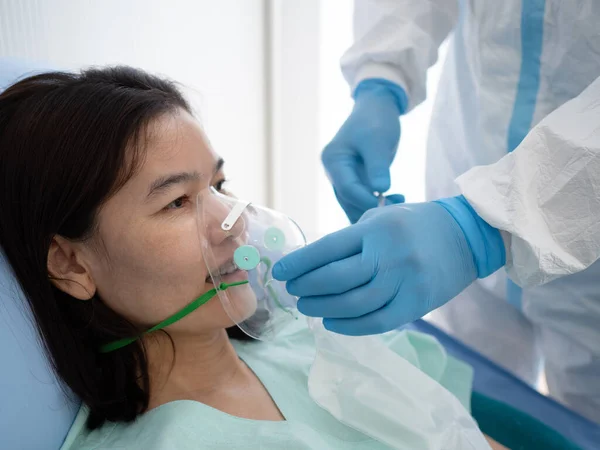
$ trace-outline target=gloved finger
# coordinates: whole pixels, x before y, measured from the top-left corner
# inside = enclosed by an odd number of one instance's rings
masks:
[[[401,324],[398,324],[386,314],[386,306],[382,308],[364,316],[355,318],[325,318],[322,323],[326,329],[332,332],[349,336],[361,336],[379,334],[391,331],[401,326]]]
[[[326,318],[323,322],[325,328],[330,331],[340,334],[352,336],[359,336],[379,334],[391,331],[414,321],[420,318],[428,312],[422,308],[420,303],[421,299],[411,296],[402,299],[402,294],[398,294],[398,298],[369,313],[357,318]]]
[[[313,243],[307,246],[297,250],[285,256],[274,265],[272,272],[274,278],[280,281],[288,281],[301,276],[311,271],[319,268],[323,266],[352,256],[361,252],[364,229],[358,225],[353,225],[328,235]]]
[[[405,202],[405,198],[403,195],[399,194],[394,194],[385,197],[385,204],[388,205],[404,203]]]
[[[360,218],[364,212],[362,208],[355,207],[352,203],[345,200],[338,194],[336,189],[334,189],[335,196],[339,204],[342,208],[348,219],[352,224],[356,223]]]
[[[357,254],[350,257],[324,266],[292,280],[287,283],[287,291],[291,294],[299,297],[320,296],[340,294],[370,282],[373,276],[373,269],[364,263],[360,254]]]
[[[349,183],[339,184],[335,186],[339,196],[344,202],[353,206],[357,211],[361,211],[363,212],[369,209],[377,207],[377,198],[372,191],[359,181],[355,183]]]
[[[384,192],[388,191],[391,185],[390,174],[390,169],[391,161],[388,161],[380,155],[372,155],[374,156],[364,158],[364,163],[368,180],[369,180],[370,190],[380,192]]]
[[[374,281],[339,295],[304,297],[300,298],[297,305],[299,311],[306,316],[315,317],[322,317],[326,319],[341,319],[352,320],[369,314],[383,307],[386,303],[390,301],[393,293],[389,287],[380,285],[376,286]]]
[[[359,164],[363,164],[358,156],[352,156],[347,153],[335,152],[332,147],[341,145],[331,142],[322,154],[322,160],[331,183],[336,190],[338,196],[342,198],[344,202],[349,203],[360,209],[366,210],[373,207],[377,206],[377,202],[370,186],[368,186],[361,179],[359,175]]]
[[[390,167],[394,158],[400,136],[400,130],[399,123],[396,118],[395,127],[388,124],[381,129],[375,129],[369,139],[358,141],[358,152],[361,156],[365,170],[366,179],[372,191],[383,192],[387,192],[391,186],[390,173]]]
[[[376,200],[374,200],[374,205],[368,205],[358,206],[354,204],[352,200],[348,200],[338,194],[336,189],[336,197],[340,205],[341,205],[349,220],[352,224],[356,223],[362,216],[367,210],[375,208]],[[375,195],[373,198],[376,199]]]

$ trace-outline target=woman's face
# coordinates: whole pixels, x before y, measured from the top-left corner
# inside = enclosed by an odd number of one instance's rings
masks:
[[[207,192],[210,187],[222,192],[225,179],[222,161],[212,150],[198,122],[184,110],[176,114],[168,114],[155,121],[151,128],[142,165],[133,177],[101,208],[98,218],[98,232],[85,249],[86,259],[99,296],[115,311],[140,326],[149,327],[159,323],[214,287],[210,280],[201,247],[209,240],[217,258],[225,264],[232,258],[236,245],[227,233],[221,231],[219,223],[198,226],[196,200],[197,194]],[[184,319],[169,327],[171,331],[194,334],[210,332],[233,325],[216,296]],[[242,305],[250,317],[256,306],[249,285],[228,289],[227,294],[232,301]],[[223,221],[228,211],[214,201],[206,200],[204,207],[212,208],[212,216]],[[244,278],[245,273],[239,272],[229,276],[233,282]]]

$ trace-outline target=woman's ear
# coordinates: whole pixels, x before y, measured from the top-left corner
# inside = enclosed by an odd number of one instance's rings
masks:
[[[48,254],[47,268],[50,280],[57,288],[77,299],[82,300],[90,300],[95,295],[96,287],[88,267],[83,260],[83,256],[80,249],[77,245],[60,236],[55,236],[52,240]]]

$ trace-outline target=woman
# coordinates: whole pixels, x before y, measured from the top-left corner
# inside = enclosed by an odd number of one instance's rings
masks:
[[[308,369],[314,356],[310,333],[301,325],[288,330],[286,335],[271,345],[251,341],[235,327],[219,302],[213,299],[162,332],[151,333],[112,352],[100,352],[101,346],[142,333],[213,288],[200,248],[194,198],[208,188],[224,191],[225,177],[222,160],[214,153],[189,106],[173,83],[127,67],[88,70],[80,74],[50,73],[30,77],[8,88],[0,97],[0,244],[25,293],[50,358],[58,375],[84,403],[64,448],[178,449],[183,448],[386,448],[381,444],[339,423],[309,398],[306,385]],[[423,336],[399,333],[390,338],[390,346],[418,366],[420,358],[432,358],[440,348],[434,344],[419,352],[413,344]],[[456,391],[469,390],[469,375]],[[450,361],[452,370],[465,369],[458,361]]]

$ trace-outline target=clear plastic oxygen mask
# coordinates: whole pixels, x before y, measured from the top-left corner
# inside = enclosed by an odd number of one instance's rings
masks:
[[[254,338],[264,340],[271,340],[292,321],[297,320],[296,304],[298,299],[287,292],[283,283],[274,279],[272,275],[272,266],[285,255],[306,245],[305,237],[296,223],[282,213],[222,194],[211,188],[197,195],[197,222],[202,251],[209,273],[209,279],[216,287],[246,281],[247,283],[224,289],[217,289],[217,295],[224,309],[229,316],[245,333]]]

